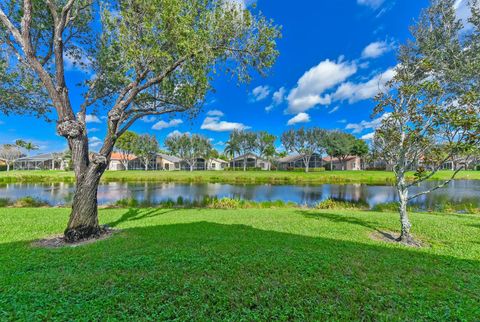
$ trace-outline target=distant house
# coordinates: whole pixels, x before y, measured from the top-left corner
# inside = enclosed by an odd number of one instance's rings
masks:
[[[244,163],[246,160],[246,169],[250,169],[254,168],[262,170],[270,170],[271,168],[271,162],[268,161],[261,158],[254,154],[250,153],[248,154],[242,155],[235,158],[230,161],[230,167],[232,168],[239,169],[243,169],[244,167]]]
[[[180,166],[182,161],[180,158],[173,156],[159,153],[149,162],[148,170],[162,170],[169,171],[180,170]],[[122,161],[124,157],[123,155],[117,152],[111,154],[111,158],[108,169],[112,171],[119,171],[126,170]],[[128,159],[128,170],[145,170],[145,166],[142,160],[136,156],[132,154],[125,157]]]
[[[68,162],[63,157],[64,153],[48,153],[46,154],[40,154],[35,156],[25,157],[20,158],[15,161],[13,165],[13,170],[65,170],[68,166]]]
[[[226,161],[221,159],[213,158],[211,159],[209,159],[208,162],[207,170],[215,171],[219,171],[224,170],[229,167],[229,162]]]
[[[160,170],[171,171],[180,170],[181,168],[182,159],[178,158],[178,157],[166,154],[160,153],[158,154],[157,155],[157,162],[159,165],[158,169]]]
[[[349,156],[344,160],[338,159],[340,158],[336,158],[328,157],[322,159],[325,163],[326,167],[332,170],[361,170],[362,168],[361,158],[357,156]]]
[[[178,171],[180,170],[189,171],[191,166],[184,160],[175,156],[162,153],[158,153],[155,158],[150,161],[149,166],[149,170]],[[210,159],[198,158],[195,163],[194,170],[207,170],[218,171],[223,170],[228,167],[229,163],[223,160],[214,158]],[[112,171],[118,171],[125,170],[122,160],[123,156],[119,153],[114,152],[112,154],[110,163],[108,169]],[[145,167],[142,161],[136,155],[129,155],[128,158],[129,161],[128,166],[128,170],[144,170]]]
[[[136,156],[132,154],[132,155],[123,156],[122,154],[117,152],[113,152],[111,155],[110,164],[109,162],[108,170],[113,171],[118,171],[125,170],[125,169],[123,162],[126,158],[129,162],[134,160],[137,158]],[[130,169],[130,164],[129,167]]]
[[[364,169],[369,170],[393,171],[393,164],[388,163],[385,161],[380,159],[376,159],[374,160],[364,164]]]
[[[277,166],[279,170],[284,170],[305,169],[305,163],[303,159],[304,155],[297,154],[295,155],[291,155],[281,158],[277,160]],[[309,169],[320,168],[326,164],[322,157],[318,154],[313,154],[309,162]]]
[[[207,171],[205,170],[214,171],[218,171],[225,170],[225,168],[228,168],[229,163],[226,161],[219,159],[213,158],[209,159],[201,158],[197,158],[194,165],[193,170],[196,171]],[[190,165],[187,161],[182,161],[181,164],[181,170],[188,171],[190,171]]]

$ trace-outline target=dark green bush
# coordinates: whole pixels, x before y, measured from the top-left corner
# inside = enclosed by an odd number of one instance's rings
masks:
[[[320,209],[367,209],[370,207],[369,206],[366,202],[362,201],[351,201],[339,200],[331,198],[325,200],[318,203],[315,207],[315,208]]]
[[[28,208],[33,207],[31,208],[40,207],[44,207],[49,206],[48,202],[44,201],[41,200],[33,197],[28,196],[16,200],[12,205],[13,207],[22,208]]]
[[[0,198],[0,208],[3,208],[11,205],[12,203],[10,199],[6,198]]]

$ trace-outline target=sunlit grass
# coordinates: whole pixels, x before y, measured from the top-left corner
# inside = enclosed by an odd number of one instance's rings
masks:
[[[215,320],[476,320],[480,314],[480,217],[476,215],[412,214],[413,233],[428,246],[417,249],[372,239],[370,235],[398,230],[397,214],[350,210],[252,209],[219,210],[211,209],[109,209],[100,211],[100,222],[122,230],[110,239],[74,248],[56,249],[42,249],[31,247],[31,240],[62,233],[68,217],[68,209],[0,209],[0,320]]]
[[[101,179],[105,182],[117,182],[122,181],[137,182],[141,181],[162,182],[192,182],[203,183],[208,182],[217,183],[276,183],[280,184],[317,183],[361,183],[382,184],[394,182],[394,177],[392,172],[382,171],[332,171],[308,173],[279,171],[196,171],[192,172],[186,171],[107,171]],[[0,183],[17,182],[74,182],[74,176],[72,172],[58,171],[12,171],[8,172],[0,172]],[[473,179],[480,180],[480,171],[463,171],[458,174],[457,179]],[[441,171],[432,177],[432,180],[448,179],[452,173],[451,171]],[[413,178],[413,173],[409,173],[409,177]]]

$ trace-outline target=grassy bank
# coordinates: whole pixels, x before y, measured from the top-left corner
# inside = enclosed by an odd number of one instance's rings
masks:
[[[188,183],[193,182],[204,183],[208,182],[215,183],[251,183],[306,184],[337,183],[360,183],[379,184],[392,183],[394,179],[393,173],[384,171],[333,171],[309,173],[276,171],[197,171],[193,172],[183,171],[174,172],[162,171],[107,171],[101,179],[105,182],[184,182]],[[72,172],[58,171],[13,171],[9,172],[0,172],[0,183],[23,182],[74,182],[74,176]],[[473,179],[480,180],[480,171],[465,171],[458,174],[458,179]],[[447,179],[453,173],[450,171],[441,171],[431,178],[435,180]],[[413,172],[408,176],[413,177]]]
[[[480,217],[473,215],[412,214],[415,235],[430,246],[414,249],[369,238],[378,231],[387,232],[398,229],[397,214],[342,210],[256,209],[234,210],[192,209],[131,209],[127,210],[117,209],[101,210],[100,215],[101,222],[123,230],[110,239],[74,248],[44,249],[31,247],[31,240],[61,233],[67,220],[68,209],[0,209],[0,320],[157,320],[168,319],[191,320],[361,320],[476,320],[480,314]]]

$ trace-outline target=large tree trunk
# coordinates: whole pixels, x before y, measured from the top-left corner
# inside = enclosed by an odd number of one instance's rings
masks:
[[[98,222],[97,197],[97,192],[100,179],[107,167],[110,155],[114,145],[114,141],[108,140],[103,148],[101,154],[90,154],[88,148],[88,140],[85,134],[85,125],[74,121],[67,121],[58,125],[57,128],[60,134],[68,139],[70,149],[72,153],[72,158],[76,180],[76,187],[69,221],[67,227],[64,232],[64,237],[67,242],[73,242],[99,236],[102,232]]]
[[[243,171],[246,171],[247,167],[247,158],[244,158],[243,167]]]
[[[69,242],[73,242],[99,236],[102,231],[98,221],[97,196],[98,187],[100,179],[106,168],[105,164],[101,164],[91,163],[88,168],[86,173],[79,182],[77,182],[72,206],[72,210],[68,224],[68,225],[64,233],[65,239]]]
[[[11,171],[10,170],[10,163],[8,162],[6,162],[7,168],[7,172]]]

